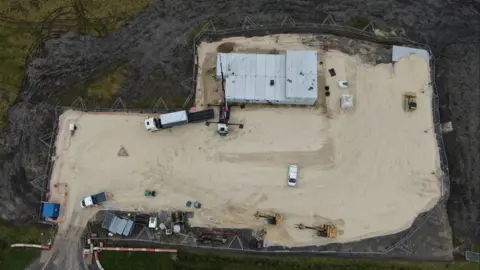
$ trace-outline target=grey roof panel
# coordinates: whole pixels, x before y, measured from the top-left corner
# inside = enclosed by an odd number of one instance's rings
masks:
[[[247,58],[246,72],[246,76],[256,76],[257,72],[257,55],[254,55]]]
[[[235,78],[234,76],[230,76],[225,79],[225,86],[224,84],[225,90],[225,98],[228,100],[234,99],[235,91],[235,86],[234,84]]]
[[[126,236],[130,236],[131,232],[132,233],[134,225],[134,222],[130,220],[127,220],[127,222],[123,231],[123,235]]]
[[[286,77],[287,81],[286,86],[286,97],[293,99],[317,99],[318,90],[317,73],[317,51],[286,51]]]
[[[108,230],[113,221],[116,217],[114,214],[107,212],[104,219],[102,223],[102,228],[106,229]]]
[[[265,87],[266,82],[266,78],[264,77],[256,77],[255,86],[255,100],[266,100],[267,90]]]
[[[256,72],[257,72],[255,76],[258,77],[265,77],[266,75],[266,62],[267,60],[266,55],[260,54],[256,56],[257,62]]]
[[[246,95],[246,77],[244,76],[235,76],[235,91],[234,98],[237,100],[244,100]]]
[[[276,88],[278,81],[276,81],[276,78],[272,76],[268,77],[266,77],[265,80],[264,86],[263,86],[266,90],[265,100],[269,101],[273,101],[275,100],[275,96]],[[273,83],[273,84],[271,83],[272,81]]]
[[[119,218],[115,216],[113,220],[110,225],[108,230],[112,233],[116,233],[118,225],[120,221],[120,219]]]
[[[120,219],[120,223],[119,221],[117,228],[116,229],[116,234],[121,235],[122,235],[126,225],[127,225],[127,220],[123,219]]]
[[[266,76],[264,77],[274,77],[275,75],[275,66],[276,60],[275,62],[276,56],[277,55],[266,55]]]
[[[254,76],[247,76],[246,78],[245,85],[246,89],[245,94],[245,99],[250,100],[251,100],[255,99],[256,85],[256,77]]]
[[[313,104],[317,97],[317,53],[314,51],[288,51],[284,54],[249,54],[233,53],[225,54],[221,53],[217,54],[217,79],[220,79],[220,74],[223,68],[225,83],[226,97],[228,101],[235,102],[258,102],[263,103],[267,102],[295,104],[297,100],[303,105],[307,99],[309,104]],[[221,59],[222,67],[220,67],[220,60]]]
[[[427,62],[429,61],[431,57],[428,51],[427,51],[423,49],[414,48],[401,46],[395,46],[395,44],[392,48],[392,61],[396,62],[400,60],[401,58],[411,56],[409,55],[415,54],[424,58]]]
[[[284,78],[278,78],[276,79],[275,96],[275,100],[280,101],[278,102],[285,100],[286,98],[286,79]]]

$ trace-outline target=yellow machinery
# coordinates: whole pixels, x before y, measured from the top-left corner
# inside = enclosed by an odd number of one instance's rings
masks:
[[[417,108],[416,93],[412,92],[407,92],[404,94],[405,100],[405,110],[411,112],[415,111]]]
[[[257,218],[264,218],[267,220],[268,224],[279,226],[281,225],[283,221],[283,217],[280,214],[276,213],[261,213],[257,211],[254,216]]]
[[[321,237],[332,238],[336,238],[337,236],[337,229],[335,225],[333,224],[324,224],[317,226],[307,226],[303,224],[298,224],[295,226],[299,229],[311,229],[316,231],[317,232],[317,236]]]

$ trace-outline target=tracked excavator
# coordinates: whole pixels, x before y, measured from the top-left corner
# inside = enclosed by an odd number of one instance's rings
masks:
[[[253,215],[257,218],[264,218],[267,220],[268,224],[279,226],[281,225],[283,221],[283,218],[280,214],[276,213],[262,213],[258,211]]]
[[[337,236],[337,229],[335,225],[333,224],[324,224],[316,226],[307,226],[303,224],[298,224],[295,226],[299,229],[308,229],[315,230],[317,234],[317,236],[327,238],[336,238]]]

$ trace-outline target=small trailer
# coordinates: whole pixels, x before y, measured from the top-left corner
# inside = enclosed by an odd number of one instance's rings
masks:
[[[105,192],[102,192],[100,193],[89,196],[85,198],[81,201],[81,207],[83,208],[92,207],[104,202],[113,196],[109,193]]]
[[[145,127],[147,131],[156,131],[190,123],[194,123],[208,120],[214,118],[214,110],[211,108],[205,110],[194,112],[188,112],[185,110],[163,114],[158,117],[147,117],[145,120]]]

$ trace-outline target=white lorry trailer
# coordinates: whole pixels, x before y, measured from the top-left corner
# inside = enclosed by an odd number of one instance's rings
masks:
[[[214,110],[211,108],[205,110],[194,112],[188,112],[185,110],[163,114],[158,117],[147,117],[145,120],[145,126],[146,130],[151,131],[158,131],[158,130],[170,128],[175,126],[182,125],[189,123],[194,123],[208,120],[214,118]]]

